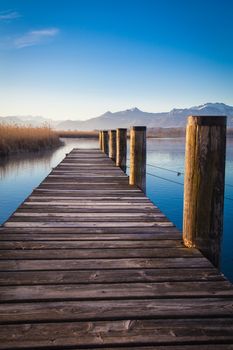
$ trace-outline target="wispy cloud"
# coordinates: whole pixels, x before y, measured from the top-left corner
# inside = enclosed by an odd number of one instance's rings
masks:
[[[47,39],[55,36],[59,33],[59,29],[57,28],[45,28],[47,29],[36,30],[30,31],[19,37],[14,41],[14,46],[19,49],[26,47],[31,46],[37,45],[42,43]]]
[[[18,13],[19,12],[9,10],[7,11],[0,12],[0,21],[8,21],[19,18],[20,17],[22,16]]]

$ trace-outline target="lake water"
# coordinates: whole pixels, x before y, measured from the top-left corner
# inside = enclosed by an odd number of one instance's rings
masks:
[[[40,154],[30,154],[17,156],[13,156],[8,160],[0,160],[0,224],[4,222],[20,204],[32,191],[65,156],[73,147],[83,148],[94,147],[98,147],[98,141],[85,139],[64,139],[64,146],[54,151],[47,151]],[[153,175],[147,175],[147,195],[167,216],[180,230],[182,226],[183,194],[183,186],[184,156],[185,152],[184,139],[148,139],[147,146],[147,163],[158,167],[147,166],[147,172]],[[225,205],[224,214],[224,232],[222,246],[221,271],[233,282],[233,217],[232,213],[233,205],[233,140],[228,140],[227,146],[226,167]],[[169,170],[160,169],[159,167],[168,169]],[[172,169],[174,172],[167,171]]]

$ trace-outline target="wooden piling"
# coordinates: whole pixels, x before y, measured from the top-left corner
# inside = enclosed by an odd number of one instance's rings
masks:
[[[116,165],[120,167],[124,172],[126,172],[127,152],[127,129],[125,128],[118,128],[116,131]]]
[[[99,147],[101,151],[102,149],[102,130],[100,130],[99,133]]]
[[[101,131],[101,148],[102,152],[104,148],[104,133],[102,129]]]
[[[116,161],[116,130],[110,130],[109,133],[109,157],[114,161]]]
[[[131,127],[130,134],[130,173],[129,182],[131,185],[135,185],[139,187],[143,192],[146,192],[146,127],[142,126]]]
[[[104,153],[108,155],[109,153],[109,147],[108,142],[109,138],[108,136],[108,132],[107,130],[103,130],[102,139],[103,139],[102,144],[102,148],[103,146],[102,150]]]
[[[226,134],[226,117],[192,116],[188,118],[186,134],[186,156],[185,173],[184,196],[183,233],[183,238],[184,244],[188,247],[195,247],[201,250],[204,255],[216,266],[219,265],[223,220],[224,190],[225,166]]]

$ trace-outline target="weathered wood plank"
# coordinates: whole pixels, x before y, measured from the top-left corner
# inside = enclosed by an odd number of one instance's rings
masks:
[[[91,177],[95,176],[100,177],[98,176],[107,177],[121,177],[123,176],[120,171],[115,171],[113,170],[109,172],[109,171],[105,169],[101,170],[96,170],[91,171],[91,169],[86,169],[86,172],[85,170],[75,171],[71,171],[57,170],[52,172],[51,174],[54,175],[70,175],[88,177],[92,176]]]
[[[34,233],[59,234],[59,233],[66,234],[74,234],[79,235],[84,234],[88,234],[94,237],[96,235],[102,234],[104,235],[109,234],[113,234],[123,239],[126,234],[131,235],[127,237],[130,237],[136,235],[135,237],[142,238],[147,237],[147,239],[162,239],[164,236],[164,239],[172,239],[175,237],[182,239],[181,234],[175,226],[167,227],[132,227],[113,227],[109,228],[105,227],[95,228],[74,228],[70,227],[62,228],[42,228],[44,227],[36,228],[26,228],[28,227],[20,228],[7,228],[3,226],[0,229],[0,240],[3,233],[8,234],[12,233],[22,234],[29,233],[30,235]]]
[[[63,213],[64,211],[67,213],[87,213],[91,214],[91,213],[95,214],[99,213],[102,214],[107,213],[107,216],[112,213],[113,215],[123,213],[129,215],[132,213],[133,217],[136,214],[143,215],[146,213],[153,214],[157,213],[161,213],[159,209],[149,206],[140,206],[140,208],[128,206],[101,206],[97,207],[93,206],[84,207],[84,209],[80,204],[79,206],[73,205],[66,205],[65,209],[64,206],[59,204],[55,205],[46,206],[42,204],[39,205],[27,203],[22,205],[18,208],[16,213],[35,213],[33,212],[52,213],[54,212],[59,213]]]
[[[51,195],[45,194],[43,196],[38,194],[39,195],[32,195],[28,197],[27,201],[45,201],[56,200],[54,201],[63,200],[61,201],[68,200],[85,204],[85,202],[95,205],[99,202],[101,201],[102,204],[112,204],[117,205],[113,202],[117,202],[120,204],[119,205],[127,203],[130,205],[135,205],[135,206],[141,203],[141,204],[146,205],[150,204],[153,206],[151,202],[145,197],[143,196],[132,196],[134,195],[128,196],[130,195],[122,196],[124,195],[119,196],[115,195],[115,196],[111,195],[107,196],[94,196],[68,196],[59,194],[56,197],[54,193],[52,197]],[[105,201],[105,203],[102,202]]]
[[[103,269],[107,270],[116,269],[144,269],[167,268],[210,268],[212,265],[208,260],[202,257],[197,257],[195,258],[150,258],[138,258],[106,259],[58,259],[54,260],[52,259],[38,260],[34,259],[30,260],[0,260],[0,271],[4,271],[41,270],[68,270],[85,269],[89,270],[98,269]]]
[[[46,183],[50,183],[69,182],[75,182],[81,184],[100,184],[98,183],[104,184],[108,184],[112,183],[119,184],[128,185],[128,177],[105,178],[101,177],[96,178],[90,177],[92,178],[84,177],[85,178],[79,177],[70,176],[52,175],[47,175],[49,176],[45,179]]]
[[[110,249],[106,248],[94,249],[96,248],[88,249],[71,249],[41,249],[26,249],[4,250],[0,250],[0,260],[11,259],[45,259],[48,257],[51,259],[96,259],[115,258],[119,259],[128,258],[168,258],[172,257],[176,258],[183,257],[202,257],[199,251],[195,249],[177,248],[151,248],[131,249],[127,248],[118,248]]]
[[[123,175],[106,175],[100,174],[96,175],[88,174],[84,175],[64,174],[66,175],[58,174],[52,174],[48,175],[47,179],[52,178],[65,179],[63,178],[70,179],[77,179],[79,182],[81,178],[84,181],[94,179],[94,181],[106,182],[107,181],[117,181],[121,180],[126,182],[127,180],[128,182],[128,177]]]
[[[208,299],[203,298],[201,299],[161,299],[155,300],[151,299],[147,300],[116,300],[78,301],[54,302],[18,303],[0,304],[0,324],[22,322],[27,323],[31,321],[38,322],[51,321],[49,322],[60,321],[91,321],[119,319],[123,320],[134,319],[140,319],[149,318],[154,319],[158,318],[162,319],[168,317],[172,318],[179,317],[220,317],[233,318],[232,299],[224,299],[220,298]]]
[[[0,272],[0,285],[4,286],[19,285],[32,285],[60,284],[62,285],[69,284],[112,283],[155,282],[163,282],[184,281],[188,282],[193,281],[222,281],[226,279],[214,268],[191,268],[161,269],[157,269],[134,269],[96,270],[89,270],[55,271],[34,271]]]
[[[77,240],[64,240],[57,240],[50,241],[46,240],[42,241],[26,241],[22,240],[12,241],[1,241],[0,246],[0,251],[6,249],[25,250],[30,249],[34,250],[41,249],[117,249],[134,249],[155,248],[183,248],[183,243],[179,240],[142,240],[97,240],[89,240],[85,241],[76,239]]]
[[[146,233],[128,233],[124,231],[117,234],[111,233],[106,232],[101,229],[101,233],[96,232],[84,233],[82,231],[87,229],[85,227],[81,232],[72,232],[72,228],[63,229],[57,228],[52,229],[50,228],[46,229],[42,228],[30,229],[26,228],[22,229],[16,228],[8,229],[10,228],[6,228],[0,235],[0,242],[9,241],[58,241],[56,240],[70,242],[77,241],[102,241],[106,240],[111,241],[118,241],[122,242],[125,240],[129,240],[133,242],[134,240],[147,241],[151,242],[151,244],[155,240],[159,242],[169,240],[173,240],[181,242],[181,238],[179,234],[173,232],[169,233],[168,232]],[[28,235],[28,229],[31,232]],[[76,229],[80,231],[80,227]]]
[[[175,236],[182,240],[181,234],[175,226],[165,227],[132,227],[118,227],[120,228],[114,227],[109,228],[107,227],[102,227],[90,228],[92,227],[84,228],[86,227],[80,228],[74,228],[70,227],[62,228],[56,227],[58,228],[42,228],[44,227],[36,228],[26,228],[28,227],[20,228],[7,228],[3,226],[0,229],[0,240],[1,238],[1,234],[5,233],[9,234],[10,233],[42,233],[58,234],[56,233],[89,234],[114,234],[121,235],[123,240],[123,235],[130,234],[133,236],[135,234],[141,235],[141,239],[145,234],[150,234],[150,237],[161,239],[164,237],[164,239],[173,239]]]
[[[160,212],[132,213],[134,212],[125,213],[127,212],[112,212],[108,213],[102,212],[97,213],[95,212],[92,213],[88,212],[84,212],[80,213],[76,212],[62,212],[47,212],[41,210],[35,211],[31,211],[25,210],[27,211],[18,211],[13,214],[13,217],[21,218],[25,219],[31,217],[35,218],[39,217],[60,218],[68,218],[74,220],[78,218],[86,219],[91,218],[97,221],[101,219],[111,219],[115,220],[117,219],[122,220],[124,219],[130,221],[144,220],[151,219],[153,220],[164,219],[164,221],[168,221],[164,214]]]
[[[78,189],[77,191],[65,190],[41,190],[41,192],[38,188],[38,190],[33,191],[32,197],[37,198],[37,196],[41,198],[55,198],[53,199],[60,198],[69,198],[67,197],[74,198],[91,199],[98,200],[99,198],[106,199],[111,199],[111,198],[116,200],[123,199],[129,199],[133,201],[134,199],[139,200],[146,200],[146,197],[145,197],[140,193],[132,191],[128,192],[123,191],[117,192],[119,191],[110,193],[110,190],[108,193],[107,191],[102,193],[97,191],[87,192],[84,191],[80,193]]]
[[[16,227],[14,228],[21,227],[36,227],[34,228],[41,227],[65,227],[63,228],[70,227],[109,227],[107,228],[116,227],[132,227],[130,228],[139,227],[154,227],[158,226],[163,227],[171,227],[174,225],[168,221],[166,222],[159,221],[157,222],[151,221],[153,222],[142,222],[138,221],[130,222],[70,222],[59,222],[55,221],[47,222],[43,221],[33,221],[35,222],[23,221],[19,222],[15,221],[8,221],[3,225],[6,227]]]
[[[129,216],[114,215],[98,216],[93,215],[93,217],[90,215],[76,215],[76,213],[67,213],[66,215],[63,213],[47,213],[39,212],[37,213],[21,213],[13,214],[10,220],[8,221],[15,222],[25,221],[30,222],[39,221],[43,220],[43,222],[49,222],[53,221],[60,222],[84,222],[82,221],[89,222],[102,222],[104,223],[109,220],[113,222],[119,220],[119,222],[148,222],[170,222],[165,216],[161,214],[147,215],[136,215],[131,217]]]
[[[208,300],[204,305],[210,307],[214,307],[217,302],[225,303],[231,312],[233,318],[233,288],[230,282],[226,281],[203,282],[169,282],[165,282],[147,283],[149,282],[139,283],[135,282],[132,287],[132,283],[94,284],[75,284],[57,285],[15,286],[0,287],[1,302],[24,301],[49,301],[84,300],[104,300],[139,299],[139,306],[143,311],[144,304],[140,305],[141,299],[164,299],[165,304],[168,298],[201,298],[201,300],[196,300],[189,299],[189,303],[197,304],[200,302],[203,306],[203,298],[213,298],[213,301]],[[184,304],[182,308],[185,310],[185,299],[178,301],[175,307],[180,308],[182,301]],[[158,307],[163,303],[159,300],[151,303]],[[5,309],[0,307],[0,314]],[[224,297],[227,297],[228,301],[224,301]],[[173,305],[176,301],[172,300]],[[145,315],[141,317],[147,317]],[[220,297],[223,299],[218,299]]]
[[[111,189],[122,189],[122,190],[126,189],[130,190],[133,189],[137,189],[136,187],[132,186],[129,187],[127,183],[123,183],[121,184],[117,182],[99,183],[92,182],[80,183],[73,181],[51,182],[47,181],[42,183],[41,183],[39,187],[37,188],[54,188],[62,186],[63,188],[67,189],[71,188],[72,189],[86,190],[87,189],[95,189],[99,190],[104,189],[108,190]]]
[[[132,319],[124,320],[115,320],[90,322],[74,322],[34,324],[12,325],[5,325],[0,327],[0,339],[1,337],[0,349],[18,349],[23,348],[32,349],[35,345],[39,348],[44,347],[54,348],[63,347],[77,347],[111,346],[157,345],[173,345],[177,344],[180,346],[189,344],[198,345],[207,343],[216,344],[220,343],[225,344],[233,343],[233,320],[220,318],[190,319],[178,319],[136,320]]]
[[[77,201],[73,199],[63,200],[65,199],[57,199],[57,201],[53,200],[48,200],[47,198],[43,199],[33,199],[29,197],[23,204],[23,206],[35,206],[39,205],[44,207],[46,211],[48,206],[59,206],[61,207],[66,206],[80,209],[85,208],[103,210],[109,209],[112,211],[116,209],[119,210],[123,210],[127,209],[127,211],[131,209],[138,210],[148,209],[153,210],[153,205],[148,202],[137,202],[135,203],[127,201],[122,201],[118,202],[118,201],[113,202],[109,201],[93,201],[81,200]]]

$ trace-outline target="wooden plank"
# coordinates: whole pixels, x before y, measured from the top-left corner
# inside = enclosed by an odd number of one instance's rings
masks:
[[[151,202],[145,197],[143,196],[138,196],[136,193],[136,196],[130,195],[123,196],[123,195],[119,196],[115,195],[115,196],[111,195],[107,196],[94,196],[70,196],[62,195],[60,194],[56,196],[55,195],[51,196],[47,194],[41,195],[36,195],[32,194],[27,200],[28,201],[48,201],[52,200],[56,201],[60,200],[64,201],[65,200],[72,200],[72,201],[85,204],[85,202],[95,205],[99,202],[101,201],[102,204],[112,204],[116,205],[117,204],[113,202],[117,202],[121,204],[118,205],[124,204],[135,205],[135,206],[141,203],[141,204],[146,205],[150,204],[153,206]]]
[[[85,227],[91,226],[96,226],[96,224],[100,225],[106,227],[106,222],[110,221],[114,227],[118,219],[122,226],[125,221],[126,226],[130,226],[131,221],[132,223],[132,227],[135,226],[135,223],[138,222],[140,227],[149,223],[157,224],[166,223],[170,223],[166,217],[158,216],[157,218],[147,217],[141,218],[133,217],[135,218],[119,217],[99,217],[101,218],[95,217],[70,217],[69,215],[65,216],[55,216],[51,215],[45,216],[30,216],[26,217],[16,216],[13,215],[7,222],[14,223],[27,222],[27,224],[36,222],[42,222],[46,225],[49,224],[54,225],[54,223],[66,227],[66,224],[74,226],[82,226],[85,222]],[[109,223],[107,226],[111,226]]]
[[[136,198],[137,199],[148,199],[141,192],[133,189],[134,190],[116,190],[110,191],[108,190],[104,191],[94,190],[88,191],[84,190],[80,190],[52,189],[37,189],[33,191],[33,196],[42,196],[46,197],[49,196],[53,196],[57,197],[58,193],[58,197],[63,195],[67,197],[67,196],[84,197],[89,197],[93,198],[98,197],[104,197],[108,198],[111,197],[115,197],[119,198],[119,197],[132,199]]]
[[[45,259],[48,257],[51,259],[100,259],[114,258],[118,259],[129,258],[163,258],[196,257],[200,257],[201,255],[199,251],[195,249],[177,248],[151,248],[132,249],[126,248],[118,248],[110,249],[106,248],[94,249],[96,248],[88,249],[71,249],[39,249],[35,250],[33,249],[29,249],[1,250],[0,260],[11,259]]]
[[[84,159],[80,158],[78,159],[71,159],[64,161],[61,163],[55,168],[52,169],[54,170],[63,169],[64,171],[69,170],[70,167],[74,167],[75,168],[79,171],[86,168],[99,167],[101,171],[102,167],[103,166],[110,169],[110,171],[113,170],[118,171],[120,174],[120,169],[110,162],[109,161],[108,159],[91,159],[88,161]],[[79,164],[81,165],[79,168]],[[90,163],[91,160],[91,165]]]
[[[39,348],[44,347],[54,348],[69,347],[76,347],[81,348],[82,346],[91,348],[95,346],[117,346],[168,345],[185,345],[189,344],[196,345],[205,344],[226,344],[233,343],[233,319],[211,318],[200,319],[202,318],[190,319],[178,319],[136,320],[132,319],[124,320],[115,320],[90,322],[73,322],[53,323],[13,325],[5,325],[0,327],[0,339],[1,337],[0,349],[32,349],[35,345]]]
[[[124,239],[124,236],[128,234],[132,235],[132,237],[136,234],[138,238],[144,238],[146,234],[150,234],[148,237],[156,239],[156,238],[161,239],[164,237],[164,239],[172,239],[175,237],[181,239],[181,234],[175,226],[167,227],[142,227],[144,228],[136,227],[121,227],[117,228],[117,227],[106,228],[102,227],[98,228],[71,228],[73,227],[67,228],[42,228],[44,227],[36,228],[25,228],[27,227],[21,228],[7,228],[3,226],[0,229],[0,240],[3,233],[9,234],[12,233],[23,234],[27,233],[31,234],[36,233],[56,234],[60,233],[65,234],[91,234],[92,236],[102,234],[109,234],[120,235],[121,239]]]
[[[127,190],[133,189],[137,189],[136,187],[132,186],[129,187],[127,183],[123,183],[121,184],[117,182],[99,183],[91,182],[81,183],[81,184],[76,181],[67,181],[57,182],[45,181],[37,188],[54,188],[62,186],[63,187],[68,189],[70,188],[83,190],[90,189],[99,189],[97,190],[106,189],[106,190],[113,189],[117,189],[121,188],[122,190],[125,189],[129,189]]]
[[[52,175],[47,175],[49,176],[45,179],[46,183],[50,183],[69,182],[75,182],[78,184],[99,184],[99,183],[103,184],[107,184],[111,183],[128,185],[128,177],[105,178],[101,177],[96,178],[90,177],[92,178],[84,177],[85,178],[79,177],[70,176]]]
[[[128,213],[122,212],[112,212],[108,213],[102,212],[97,213],[95,212],[92,213],[88,212],[84,212],[80,213],[76,212],[64,212],[64,208],[62,212],[43,212],[41,209],[36,212],[28,211],[21,212],[23,211],[13,213],[13,217],[18,218],[23,218],[23,219],[31,217],[35,218],[40,217],[47,218],[45,217],[54,218],[67,218],[70,220],[74,220],[78,218],[86,219],[91,218],[97,221],[101,219],[108,220],[108,219],[119,220],[124,220],[132,221],[152,219],[153,220],[164,219],[164,221],[168,221],[164,214],[160,212],[133,213],[133,212]]]
[[[11,240],[5,241],[1,241],[0,246],[0,251],[6,249],[19,249],[25,250],[30,249],[34,250],[47,249],[96,249],[114,249],[118,248],[131,249],[158,248],[180,248],[184,246],[180,240],[142,240],[144,239],[138,240],[88,240],[86,241],[80,240],[79,241],[77,237],[76,240],[56,240],[50,241],[46,240],[42,241],[36,241],[30,240],[26,241],[22,240],[12,241]]]
[[[86,185],[82,184],[71,184],[61,183],[57,185],[57,183],[52,183],[54,184],[41,184],[38,188],[38,189],[43,190],[53,190],[59,187],[63,188],[65,190],[71,190],[73,189],[81,191],[92,191],[90,190],[97,191],[97,192],[103,190],[103,193],[112,189],[113,189],[113,193],[116,191],[121,191],[121,192],[125,191],[130,192],[138,192],[138,189],[133,188],[135,187],[130,188],[125,184],[126,185],[112,184],[98,184],[94,185],[91,183],[87,183]]]
[[[112,227],[110,228],[106,227],[93,228],[89,227],[77,228],[68,227],[64,228],[60,227],[54,228],[42,228],[44,227],[36,228],[26,228],[28,227],[20,228],[7,228],[3,226],[0,229],[0,240],[2,234],[5,233],[9,234],[10,233],[29,233],[30,235],[34,233],[43,233],[56,234],[60,233],[67,234],[91,234],[92,236],[102,234],[109,234],[120,235],[121,239],[124,239],[123,235],[131,234],[133,238],[133,235],[138,234],[137,238],[138,237],[144,238],[146,234],[149,234],[149,237],[156,239],[156,238],[161,239],[164,237],[164,239],[172,239],[175,237],[181,239],[181,234],[175,226],[167,227],[142,227],[144,228],[138,227]]]
[[[4,286],[19,285],[32,285],[60,284],[62,285],[69,284],[112,283],[155,282],[163,282],[184,281],[188,282],[193,281],[221,281],[225,280],[223,276],[219,274],[217,270],[213,268],[189,268],[163,269],[157,268],[159,269],[129,269],[121,270],[123,269],[107,270],[70,270],[64,271],[34,271],[0,272],[0,285]]]
[[[106,175],[100,174],[96,175],[92,174],[81,175],[81,174],[76,175],[72,174],[52,174],[48,175],[47,179],[49,178],[53,178],[64,179],[64,178],[68,179],[73,178],[78,180],[83,179],[83,181],[87,181],[89,178],[89,180],[94,179],[94,181],[98,181],[98,180],[103,182],[116,180],[117,181],[121,180],[124,181],[128,181],[128,177],[127,177],[123,175]]]
[[[73,170],[74,171],[67,169],[55,170],[54,169],[52,173],[55,175],[55,174],[66,175],[73,175],[71,174],[78,175],[88,175],[89,172],[92,175],[102,175],[106,176],[106,169],[102,169],[102,167],[98,168],[100,169],[94,170],[89,168],[88,170],[86,169]],[[124,177],[127,175],[122,174],[121,170],[118,170],[117,168],[115,169],[110,170],[112,171],[108,171],[108,175],[114,177],[118,177],[119,176]]]
[[[101,206],[97,207],[93,206],[85,207],[73,205],[66,205],[65,209],[64,206],[56,203],[58,205],[51,205],[49,206],[41,204],[37,205],[34,203],[31,205],[28,203],[22,205],[18,208],[16,213],[32,213],[36,212],[49,213],[57,212],[55,213],[63,213],[64,211],[67,213],[91,213],[95,214],[100,213],[104,214],[105,213],[109,214],[111,213],[115,214],[119,213],[124,213],[129,215],[130,213],[135,214],[140,214],[142,215],[146,213],[153,214],[157,213],[161,213],[159,209],[151,206],[140,206],[140,208],[127,206]]]
[[[10,220],[8,221],[13,222],[22,222],[20,221],[35,222],[39,221],[48,222],[70,222],[74,223],[79,222],[83,222],[87,223],[92,222],[102,222],[104,223],[109,220],[113,223],[118,220],[121,222],[128,222],[126,223],[135,222],[146,223],[150,222],[154,223],[159,222],[169,222],[170,223],[168,219],[164,216],[160,214],[154,215],[155,216],[150,215],[146,215],[136,216],[131,217],[115,215],[97,216],[88,216],[82,215],[84,216],[78,215],[76,217],[76,213],[67,213],[67,215],[58,215],[64,213],[44,213],[32,213],[27,214],[23,213],[24,215],[13,214]],[[34,214],[39,214],[35,216]]]
[[[37,189],[33,191],[33,195],[36,195],[38,192],[41,196],[43,193],[47,195],[48,192],[54,195],[54,193],[59,193],[60,196],[63,192],[67,194],[76,194],[84,196],[88,195],[97,196],[104,196],[109,195],[113,196],[114,194],[119,195],[124,195],[137,196],[141,196],[142,195],[140,191],[136,189],[129,189],[131,188],[125,189],[74,189],[76,188],[71,189],[67,189],[43,188],[37,188]]]
[[[86,154],[81,156],[74,156],[66,157],[62,162],[62,164],[73,163],[77,164],[77,163],[81,161],[83,163],[90,163],[90,159],[91,160],[91,164],[95,163],[93,162],[98,162],[100,163],[105,162],[111,165],[112,166],[114,166],[114,163],[108,157],[100,156],[95,155],[94,157],[90,152],[90,154]]]
[[[61,228],[54,228],[51,233],[51,227],[48,231],[43,228],[29,229],[31,231],[28,235],[27,228],[21,229],[14,228],[12,229],[8,229],[7,233],[0,233],[0,242],[11,241],[48,241],[61,241],[66,242],[81,241],[106,241],[104,240],[113,241],[117,241],[124,242],[125,240],[129,240],[132,242],[139,239],[142,243],[147,241],[151,242],[151,248],[154,240],[160,242],[160,241],[173,240],[181,242],[180,234],[172,233],[161,232],[155,233],[132,233],[120,232],[117,234],[105,232],[99,233],[73,233],[65,232],[71,230],[70,228],[55,232]],[[176,243],[173,244],[176,246]]]
[[[58,170],[65,170],[63,171],[72,170],[72,171],[79,170],[88,170],[86,169],[95,170],[102,170],[115,171],[115,170],[119,171],[119,168],[115,166],[109,166],[109,163],[100,162],[86,163],[80,163],[80,161],[78,165],[74,163],[62,163],[58,165],[55,169]]]
[[[23,206],[43,206],[46,210],[48,206],[61,206],[59,207],[68,206],[74,208],[82,209],[83,208],[103,210],[109,209],[112,211],[117,209],[119,210],[123,210],[127,209],[127,211],[131,209],[138,210],[148,209],[153,210],[153,205],[148,202],[137,202],[135,203],[127,201],[114,201],[116,202],[108,201],[93,201],[81,199],[78,201],[73,199],[63,200],[65,199],[50,200],[46,198],[42,198],[38,199],[29,197],[23,204]]]
[[[217,305],[218,301],[226,305],[228,312],[233,316],[233,288],[230,282],[226,281],[200,282],[168,282],[162,282],[150,283],[146,282],[142,283],[133,283],[93,284],[75,284],[57,285],[15,286],[0,287],[1,298],[1,302],[42,301],[59,301],[63,302],[69,300],[77,301],[82,300],[86,301],[89,300],[113,300],[138,299],[139,303],[137,313],[140,309],[149,308],[144,303],[144,299],[159,299],[155,301],[151,301],[150,309],[161,307],[162,303],[171,302],[178,308],[183,308],[184,312],[187,311],[185,303],[185,299],[179,300],[167,300],[167,298],[188,298],[189,303],[207,305],[213,308]],[[5,314],[4,307],[0,306],[0,313]],[[209,300],[203,304],[203,298],[214,298]],[[200,300],[193,300],[189,298],[199,298]],[[126,304],[125,311],[130,306]],[[131,315],[126,315],[126,317],[136,317]],[[223,313],[227,310],[223,307]],[[211,312],[210,310],[207,316],[210,316]],[[145,313],[142,317],[147,317]],[[183,301],[183,307],[180,306]],[[157,317],[156,313],[153,317]],[[143,301],[141,305],[142,298]],[[163,315],[158,316],[163,317]]]
[[[102,269],[108,270],[117,269],[137,269],[174,268],[210,268],[212,265],[208,260],[202,257],[190,258],[163,258],[158,259],[154,258],[133,258],[111,259],[55,259],[57,260],[50,259],[38,260],[34,259],[30,260],[0,260],[0,271],[4,271],[43,270],[68,270],[87,269],[85,270]]]
[[[15,221],[9,221],[4,224],[5,227],[36,227],[34,228],[41,227],[65,227],[63,228],[70,227],[108,227],[108,228],[115,227],[132,227],[130,228],[139,227],[154,227],[158,226],[163,227],[170,227],[174,225],[168,221],[169,222],[141,222],[137,221],[131,222],[60,222],[50,221],[52,222],[38,221],[31,222],[23,221],[19,222]]]
[[[199,299],[161,299],[155,300],[151,299],[147,300],[116,300],[78,301],[54,302],[18,303],[0,304],[0,310],[1,316],[0,323],[15,323],[19,322],[30,323],[30,321],[38,322],[71,321],[91,321],[119,319],[123,320],[134,319],[147,319],[185,317],[216,317],[221,317],[232,318],[233,314],[232,305],[232,299],[224,299],[220,298],[208,299],[203,298]]]
[[[155,219],[160,218],[166,218],[167,221],[168,219],[159,211],[155,211],[157,212],[152,211],[144,213],[136,212],[114,212],[93,212],[94,213],[86,212],[65,212],[63,208],[63,212],[49,212],[40,210],[36,211],[28,210],[19,210],[13,214],[16,217],[48,217],[46,216],[53,217],[61,217],[66,216],[70,218],[78,218],[76,217],[85,218],[91,217],[94,218],[109,218],[107,217],[114,218],[133,218],[133,220],[138,217],[142,219],[149,218]]]
[[[64,185],[65,186],[72,186],[73,189],[74,187],[78,189],[87,188],[90,186],[94,188],[98,188],[98,189],[102,188],[106,188],[107,189],[112,186],[112,188],[123,188],[121,189],[129,188],[127,181],[123,181],[119,182],[119,181],[114,179],[106,181],[106,182],[101,180],[97,181],[83,178],[78,179],[76,178],[52,179],[46,178],[45,182],[41,183],[41,185],[39,186],[46,187],[59,187]],[[132,188],[134,188],[133,185]]]
[[[93,177],[105,179],[111,178],[115,180],[121,179],[128,180],[128,176],[125,174],[117,170],[111,171],[110,172],[107,170],[103,171],[99,170],[93,170],[88,172],[86,168],[84,168],[76,171],[62,170],[52,170],[48,177],[54,176],[59,177],[64,177],[71,176],[69,177],[91,178],[95,178]]]

